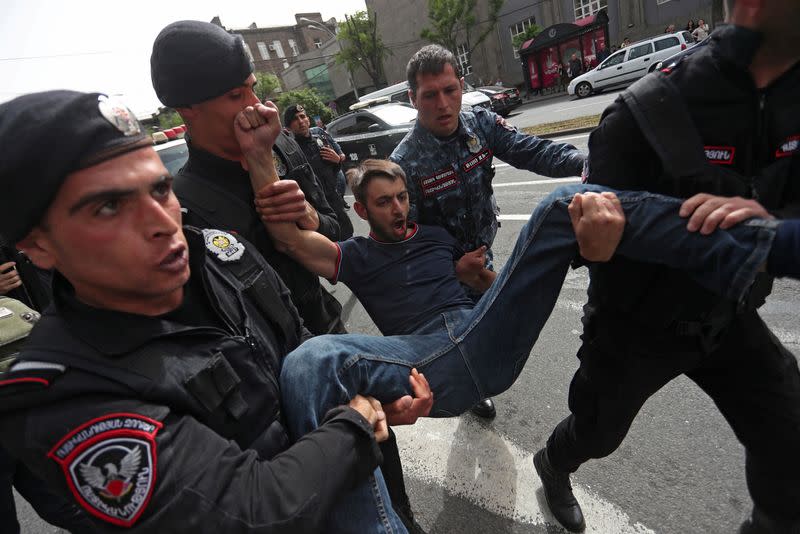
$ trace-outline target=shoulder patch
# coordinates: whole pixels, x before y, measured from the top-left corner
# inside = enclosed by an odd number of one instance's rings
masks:
[[[232,234],[223,231],[210,229],[203,229],[202,231],[206,248],[210,253],[220,261],[225,262],[235,261],[241,258],[245,250],[244,245],[237,240]]]
[[[47,454],[62,467],[68,487],[80,505],[91,514],[105,521],[121,527],[132,527],[144,511],[155,486],[157,457],[155,437],[162,426],[160,422],[138,414],[114,413],[92,420],[72,430]]]
[[[498,115],[495,120],[496,124],[511,132],[515,132],[517,131],[516,127],[515,127],[507,122],[504,118]]]

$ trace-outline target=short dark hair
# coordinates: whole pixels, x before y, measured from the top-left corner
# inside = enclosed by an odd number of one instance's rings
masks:
[[[417,80],[417,74],[438,74],[442,72],[447,64],[451,65],[457,77],[461,76],[460,71],[460,67],[453,53],[440,45],[432,44],[424,47],[415,53],[408,62],[406,71],[409,88],[415,96],[418,87]]]
[[[362,204],[366,204],[366,190],[370,182],[376,178],[384,178],[394,181],[399,178],[406,184],[406,177],[402,168],[395,163],[388,160],[374,159],[366,159],[357,167],[348,171],[347,175],[349,184],[356,200]]]

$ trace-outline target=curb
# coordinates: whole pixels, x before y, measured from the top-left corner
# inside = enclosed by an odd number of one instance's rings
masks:
[[[578,134],[587,133],[593,131],[597,126],[592,126],[590,127],[585,127],[567,130],[562,130],[535,135],[540,138],[549,139],[566,136]]]

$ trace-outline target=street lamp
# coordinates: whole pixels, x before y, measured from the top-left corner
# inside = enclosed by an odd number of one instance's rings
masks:
[[[335,33],[326,26],[320,24],[305,17],[300,17],[296,20],[309,28],[326,32],[331,36],[338,41],[336,33]],[[346,68],[356,101],[358,102],[359,96],[353,76],[348,64]]]

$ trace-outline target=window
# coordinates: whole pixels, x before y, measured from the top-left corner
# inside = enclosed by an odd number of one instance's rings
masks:
[[[629,54],[628,59],[629,61],[641,57],[645,56],[653,52],[653,48],[652,43],[646,43],[631,48]]]
[[[322,42],[320,38],[314,38],[314,40],[313,40],[315,48],[320,49],[322,46]]]
[[[656,4],[659,5],[669,2],[671,0],[656,0]]]
[[[261,56],[262,60],[269,60],[270,58],[269,52],[267,46],[264,42],[257,42],[257,46]]]
[[[273,40],[272,44],[270,49],[274,51],[279,58],[284,58],[286,57],[281,43],[279,40]]]
[[[299,50],[294,40],[289,38],[288,42],[289,46],[292,51],[293,56],[298,56],[299,54]]]
[[[509,28],[510,35],[514,56],[515,58],[519,58],[519,54],[517,48],[513,44],[514,39],[517,35],[524,34],[526,30],[535,24],[535,17],[531,17],[527,19],[512,25]]]
[[[337,129],[339,135],[354,135],[368,132],[370,126],[380,124],[374,119],[367,115],[357,115],[354,122]]]
[[[574,0],[575,19],[577,20],[592,15],[601,9],[608,7],[608,0]]]
[[[601,68],[606,68],[612,66],[617,65],[623,62],[626,50],[621,51],[617,52],[604,61],[601,65]]]
[[[462,44],[457,46],[456,54],[458,63],[460,68],[460,76],[465,76],[472,73],[472,68],[470,64],[468,51],[465,44]]]
[[[670,38],[661,39],[654,42],[655,51],[659,51],[664,50],[668,48],[674,47],[680,45],[678,37],[668,37]]]

